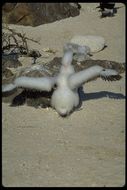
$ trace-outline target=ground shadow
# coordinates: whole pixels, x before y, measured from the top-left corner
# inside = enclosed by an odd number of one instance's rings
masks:
[[[125,95],[124,95],[120,93],[116,93],[107,91],[103,91],[90,93],[84,93],[82,86],[79,90],[79,94],[81,101],[85,101],[93,99],[98,99],[106,97],[116,99],[125,99]]]
[[[90,93],[84,93],[83,88],[84,87],[80,87],[78,90],[79,95],[80,99],[79,105],[77,106],[75,110],[78,110],[76,111],[80,110],[80,109],[82,106],[83,101],[93,100],[94,99],[98,99],[106,97],[114,99],[125,99],[126,96],[120,93],[116,93],[107,91],[94,92]]]

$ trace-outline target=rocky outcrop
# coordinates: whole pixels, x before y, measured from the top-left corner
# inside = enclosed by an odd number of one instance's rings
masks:
[[[29,25],[33,26],[37,26],[42,24],[49,23],[69,17],[73,17],[79,15],[80,11],[79,10],[81,7],[77,4],[79,3],[6,3],[3,5],[2,12],[2,16],[3,22],[5,22],[9,24]]]

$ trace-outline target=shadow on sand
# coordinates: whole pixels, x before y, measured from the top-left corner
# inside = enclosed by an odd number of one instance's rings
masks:
[[[79,95],[81,99],[81,101],[84,101],[94,99],[98,99],[106,97],[116,99],[125,99],[125,96],[124,95],[120,93],[116,93],[107,91],[94,92],[90,93],[84,93],[83,88],[82,86],[79,90]]]

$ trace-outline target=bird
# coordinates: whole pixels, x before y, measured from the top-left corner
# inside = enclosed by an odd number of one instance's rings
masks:
[[[95,8],[99,8],[103,11],[105,8],[109,9],[113,9],[115,7],[115,3],[111,2],[113,3],[109,2],[107,3],[100,3],[100,5]]]
[[[84,46],[73,43],[69,42],[71,43],[66,43],[63,48],[64,53],[65,52],[69,50],[69,49],[72,50],[73,54],[73,59],[78,61],[79,62],[85,60],[90,59],[90,56],[92,56],[91,51],[89,47],[84,45]]]
[[[10,84],[2,85],[2,92],[8,92],[18,88],[24,88],[39,91],[45,91],[49,92],[53,90],[54,88],[51,98],[51,107],[56,110],[57,113],[62,117],[66,117],[70,115],[78,106],[80,102],[79,92],[78,89],[84,84],[96,78],[100,77],[105,80],[111,81],[116,80],[120,80],[121,76],[120,77],[119,72],[114,69],[107,69],[102,66],[98,65],[91,66],[78,72],[75,72],[74,67],[72,64],[73,58],[73,51],[69,48],[64,54],[62,58],[61,65],[60,69],[58,74],[54,76],[38,77],[37,78],[24,76],[18,77],[11,83]]]
[[[109,3],[100,3],[100,5],[95,8],[100,8],[100,10],[102,14],[101,13],[101,18],[108,17],[113,17],[115,13],[116,15],[117,11],[117,8],[115,8],[115,3],[111,2],[107,2]]]

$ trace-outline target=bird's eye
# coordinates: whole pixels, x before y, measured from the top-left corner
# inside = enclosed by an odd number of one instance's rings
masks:
[[[105,71],[105,69],[102,70]]]

